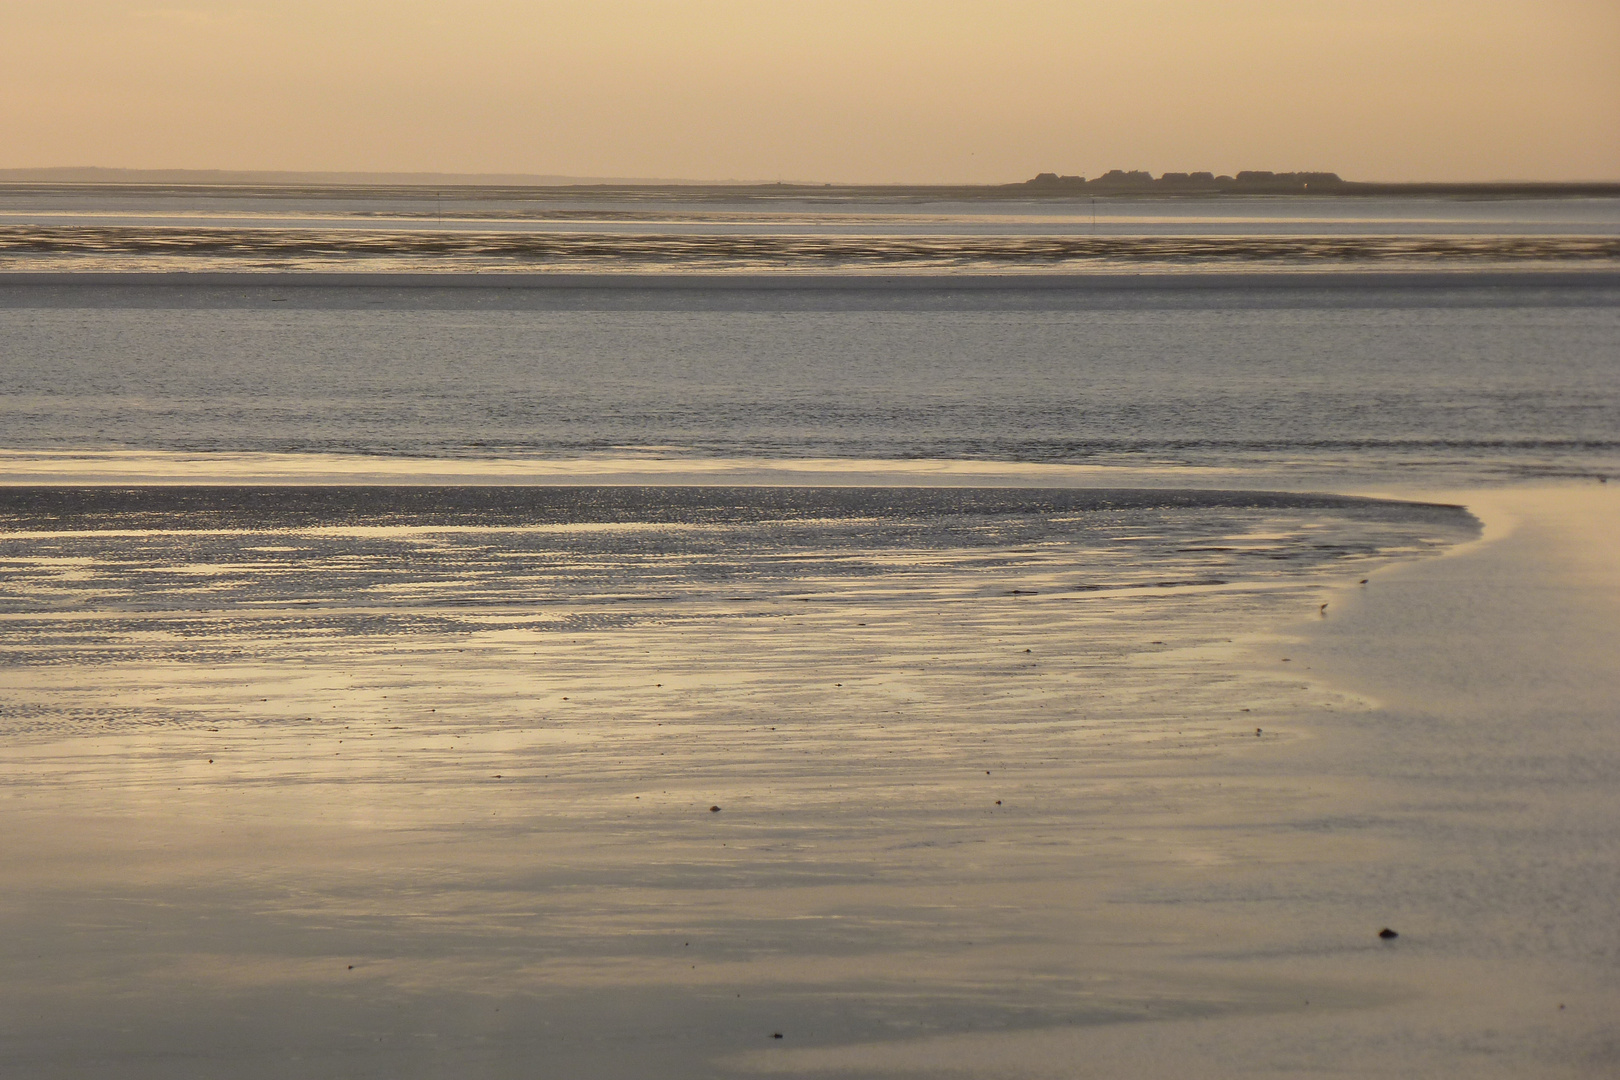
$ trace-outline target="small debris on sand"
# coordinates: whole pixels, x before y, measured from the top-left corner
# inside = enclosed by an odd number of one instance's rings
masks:
[[[783,1033],[779,1032],[774,1032],[772,1036],[773,1039],[780,1039],[784,1038]]]
[[[1378,935],[1381,939],[1390,940],[1397,938],[1399,936],[1397,932],[1392,929],[1385,927],[1380,931]]]
[[[720,812],[721,808],[717,805],[711,805],[710,809],[709,807],[710,812]]]

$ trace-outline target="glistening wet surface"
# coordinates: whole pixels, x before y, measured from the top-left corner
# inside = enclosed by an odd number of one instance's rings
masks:
[[[771,235],[681,233],[427,231],[338,228],[296,229],[134,225],[0,225],[0,269],[11,271],[88,270],[133,271],[263,269],[286,270],[475,270],[752,271],[885,269],[992,270],[1238,264],[1319,265],[1481,266],[1547,263],[1615,265],[1620,262],[1620,239],[1612,236],[1357,236],[1335,235],[1171,236]]]
[[[451,1061],[491,1075],[522,1075],[531,1054],[605,1074],[707,1075],[715,1056],[786,1029],[796,1044],[1127,1018],[1151,1007],[1186,1016],[1275,1009],[1280,985],[1179,968],[1167,979],[1148,970],[1199,926],[1109,899],[1144,866],[1192,873],[1269,850],[1301,856],[1289,838],[1228,829],[1311,795],[1232,774],[1231,764],[1292,736],[1285,716],[1323,698],[1295,673],[1234,666],[1246,635],[1291,612],[1313,613],[1322,585],[1470,538],[1478,526],[1457,507],[1261,493],[775,489],[166,489],[6,492],[2,636],[9,902],[11,1046],[46,1046],[73,1003],[94,1000],[106,1021],[54,1063],[151,1075],[228,1061],[234,1075],[279,1075],[301,1057],[422,1076]],[[1380,991],[1322,983],[1317,1001],[1352,1005]]]
[[[1611,198],[1255,197],[1211,195],[1155,198],[1125,195],[1037,196],[1015,189],[980,189],[977,199],[948,191],[632,188],[220,187],[0,185],[0,271],[392,270],[396,271],[865,272],[898,269],[931,272],[1253,267],[1456,267],[1552,265],[1613,267],[1620,258],[1620,201]]]

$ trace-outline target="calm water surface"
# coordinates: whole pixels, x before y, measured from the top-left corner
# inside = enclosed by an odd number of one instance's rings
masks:
[[[1246,286],[1195,289],[1160,287],[1032,290],[865,286],[771,289],[505,288],[296,287],[293,279],[208,286],[42,284],[0,287],[0,424],[7,449],[310,452],[417,457],[572,457],[625,452],[681,457],[931,459],[1233,467],[1418,478],[1609,474],[1620,469],[1620,285],[1601,276],[1585,286],[1548,287],[1531,278],[1471,286],[1465,277],[1404,287]]]

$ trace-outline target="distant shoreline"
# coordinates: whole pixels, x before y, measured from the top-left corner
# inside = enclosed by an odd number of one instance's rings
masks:
[[[979,185],[740,183],[512,175],[234,172],[209,170],[0,169],[0,193],[13,194],[78,192],[207,195],[211,193],[286,198],[344,194],[419,198],[433,192],[464,197],[522,199],[590,198],[607,199],[679,198],[696,201],[878,198],[925,201],[1052,201],[1126,198],[1191,199],[1224,197],[1285,198],[1398,197],[1429,198],[1620,198],[1620,181],[1538,182],[1387,182],[1338,180],[1305,187],[1286,187],[1286,173],[1268,180],[1222,177],[1210,182],[1169,180],[1061,177],[1051,173],[1032,181]]]

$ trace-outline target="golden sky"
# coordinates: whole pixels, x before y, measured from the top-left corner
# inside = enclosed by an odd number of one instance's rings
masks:
[[[170,168],[497,172],[712,179],[898,182],[1002,182],[1049,170],[1093,176],[1110,168],[1335,170],[1349,178],[1398,180],[1620,179],[1620,0],[0,0],[0,168],[77,165]]]

